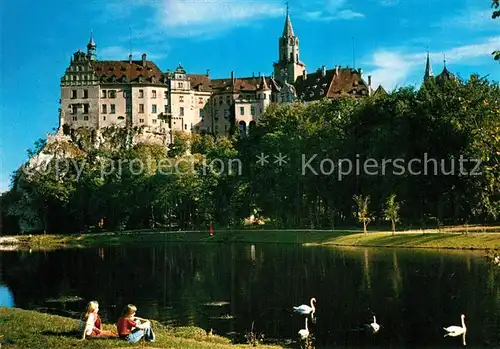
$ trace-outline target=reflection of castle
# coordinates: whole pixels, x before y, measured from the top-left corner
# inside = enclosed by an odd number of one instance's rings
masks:
[[[279,40],[279,59],[274,65],[273,76],[254,75],[250,77],[236,77],[233,71],[230,78],[211,79],[209,74],[187,74],[180,64],[174,71],[162,72],[154,62],[147,60],[146,53],[137,61],[130,55],[128,60],[118,61],[97,61],[97,48],[92,35],[87,46],[87,53],[79,51],[73,54],[70,64],[61,80],[61,100],[60,129],[67,133],[72,129],[83,127],[97,129],[113,126],[141,127],[151,135],[163,135],[168,143],[173,131],[203,131],[216,134],[229,134],[232,125],[237,125],[245,132],[248,126],[256,122],[270,103],[281,103],[299,100],[305,102],[326,98],[333,99],[341,97],[356,98],[384,92],[380,86],[376,91],[372,91],[370,75],[367,81],[363,78],[361,69],[335,67],[329,70],[323,67],[312,73],[307,73],[305,64],[299,60],[299,41],[293,29],[290,17],[287,12],[283,33]]]

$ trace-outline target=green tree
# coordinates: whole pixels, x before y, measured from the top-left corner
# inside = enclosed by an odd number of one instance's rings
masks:
[[[398,223],[400,219],[399,214],[400,206],[398,202],[396,200],[396,194],[392,194],[387,198],[386,205],[384,211],[384,217],[387,221],[391,221],[392,230],[393,236],[395,233],[395,225],[397,221]]]
[[[358,221],[362,223],[363,223],[363,230],[366,235],[367,231],[367,225],[374,219],[369,215],[369,210],[370,196],[356,195],[354,195],[353,198],[357,206],[357,210],[354,214]]]

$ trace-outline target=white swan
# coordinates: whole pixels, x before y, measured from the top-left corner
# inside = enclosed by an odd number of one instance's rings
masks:
[[[298,331],[298,333],[304,341],[309,335],[309,332],[307,324],[308,323],[308,319],[306,316],[305,321],[305,329],[302,329]]]
[[[450,326],[446,328],[443,328],[443,329],[448,332],[444,335],[444,337],[449,336],[455,337],[460,335],[465,334],[466,330],[467,330],[466,327],[464,319],[465,319],[465,315],[463,314],[461,315],[462,327],[458,326]]]
[[[379,331],[380,327],[380,325],[376,322],[376,318],[377,317],[373,316],[373,323],[370,324],[371,327],[374,333],[377,333]]]
[[[314,304],[316,301],[317,300],[313,297],[310,302],[311,306],[306,305],[304,304],[297,307],[294,306],[294,312],[297,312],[301,314],[308,314],[313,313],[315,312],[315,308]]]

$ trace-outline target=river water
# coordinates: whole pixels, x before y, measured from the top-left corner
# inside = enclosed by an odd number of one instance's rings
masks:
[[[170,243],[157,245],[125,245],[96,248],[59,250],[51,252],[0,252],[0,288],[6,300],[1,306],[11,306],[70,314],[83,311],[87,302],[94,299],[99,301],[101,315],[106,321],[114,323],[125,305],[130,302],[138,306],[138,316],[154,319],[166,324],[179,326],[194,325],[241,342],[254,323],[254,331],[263,334],[265,339],[294,347],[301,346],[298,331],[304,327],[305,316],[293,312],[293,306],[310,303],[311,296],[317,299],[314,321],[309,317],[308,324],[312,346],[318,348],[462,348],[464,337],[444,337],[443,327],[461,324],[460,315],[465,314],[467,348],[500,348],[500,268],[488,262],[481,253],[465,251],[456,252],[420,250],[358,248],[346,249],[270,244],[200,244]],[[375,315],[382,328],[375,334],[366,327]]]

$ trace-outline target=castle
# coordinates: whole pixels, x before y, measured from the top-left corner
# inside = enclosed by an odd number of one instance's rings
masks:
[[[67,135],[81,127],[98,130],[108,127],[138,127],[152,139],[161,139],[165,144],[172,143],[174,131],[195,132],[204,132],[216,135],[227,135],[237,126],[244,135],[258,121],[270,103],[286,103],[296,101],[308,102],[325,98],[333,99],[341,97],[358,98],[384,92],[381,86],[376,90],[372,89],[370,76],[365,80],[361,69],[337,66],[329,70],[324,66],[312,73],[307,73],[305,64],[300,59],[298,38],[294,32],[290,16],[287,11],[283,32],[279,40],[279,58],[273,65],[274,73],[270,76],[259,75],[248,77],[238,77],[232,71],[230,78],[212,79],[209,74],[188,74],[180,64],[175,70],[164,72],[143,53],[141,60],[134,60],[131,54],[127,60],[106,61],[97,59],[97,46],[91,33],[86,53],[79,50],[73,54],[70,64],[61,80],[59,134]]]

